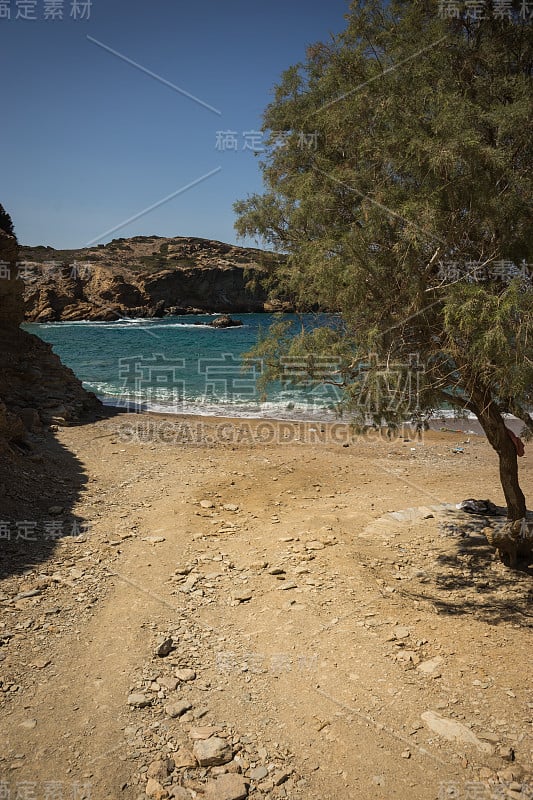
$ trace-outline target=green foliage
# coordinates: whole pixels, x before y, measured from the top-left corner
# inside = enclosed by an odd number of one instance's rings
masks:
[[[530,208],[532,192],[531,79],[533,68],[533,29],[516,14],[514,19],[450,20],[439,17],[437,0],[353,2],[343,34],[308,48],[306,61],[286,70],[263,117],[268,146],[262,169],[266,192],[235,203],[238,234],[258,236],[285,256],[269,285],[271,295],[287,298],[301,309],[339,311],[343,323],[327,331],[318,318],[318,330],[301,331],[295,339],[276,328],[258,349],[270,359],[269,377],[280,373],[281,359],[306,347],[309,353],[335,354],[340,359],[336,377],[345,390],[345,404],[354,411],[395,421],[406,413],[429,411],[444,403],[479,412],[479,395],[495,403],[500,412],[514,411],[533,429],[531,418],[524,410],[533,400],[532,288],[519,279],[505,282],[490,272],[497,262],[532,263]],[[416,370],[416,404],[395,393],[396,402],[375,404],[369,397],[373,380],[382,381],[387,370],[413,379],[413,357],[424,368]],[[445,266],[451,264],[484,263],[489,280],[446,279]]]

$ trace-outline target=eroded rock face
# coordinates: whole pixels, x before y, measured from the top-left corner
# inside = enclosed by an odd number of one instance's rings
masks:
[[[0,447],[12,441],[22,441],[28,432],[38,432],[41,425],[55,421],[77,421],[100,408],[100,404],[94,395],[86,392],[71,370],[64,366],[49,344],[19,328],[24,319],[23,282],[17,277],[18,246],[15,236],[0,229],[0,264],[2,268],[0,280],[0,335],[2,344],[0,351]]]
[[[18,251],[18,245],[15,237],[0,229],[0,263],[1,267],[0,278],[0,327],[12,325],[18,326],[24,317],[23,284],[17,277],[16,263]]]
[[[72,251],[57,251],[47,247],[21,248],[21,259],[29,265],[25,271],[24,286],[25,316],[27,321],[42,322],[65,320],[113,320],[123,316],[149,318],[172,314],[212,312],[229,313],[261,312],[272,309],[267,299],[267,293],[258,280],[250,287],[250,279],[260,279],[278,260],[274,254],[251,248],[242,248],[216,241],[189,237],[164,238],[160,237],[134,237],[130,239],[117,239],[107,245]]]

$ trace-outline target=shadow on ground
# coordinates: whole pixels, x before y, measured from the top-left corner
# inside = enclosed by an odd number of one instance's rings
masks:
[[[453,535],[441,530],[443,544],[442,551],[435,558],[427,572],[428,580],[418,591],[406,591],[402,592],[414,600],[430,601],[438,614],[472,616],[489,624],[512,623],[527,627],[533,627],[533,566],[521,562],[520,569],[514,570],[503,565],[481,531],[487,524],[487,518],[469,518],[467,523],[453,525]]]
[[[81,462],[77,456],[62,445],[53,431],[48,431],[41,436],[29,437],[29,446],[19,445],[0,453],[0,580],[21,574],[47,561],[56,551],[58,542],[65,537],[77,537],[80,542],[90,535],[91,522],[73,513],[73,509],[85,489],[88,479]],[[111,417],[121,412],[112,408],[99,416]]]

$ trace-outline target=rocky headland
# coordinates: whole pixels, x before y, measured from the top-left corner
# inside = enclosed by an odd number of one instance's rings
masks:
[[[253,248],[243,248],[217,241],[191,237],[166,238],[137,236],[129,239],[116,239],[107,244],[73,250],[56,250],[50,247],[21,247],[18,262],[18,273],[24,284],[24,312],[26,321],[43,322],[70,320],[112,320],[122,317],[161,317],[165,315],[209,312],[221,314],[289,310],[284,305],[271,303],[261,279],[267,276],[279,257],[272,253]]]
[[[10,443],[16,443],[31,450],[31,443],[28,436],[41,430],[41,426],[55,422],[72,422],[82,419],[101,408],[97,398],[84,390],[81,383],[70,369],[64,366],[49,344],[21,329],[20,325],[24,320],[24,282],[18,276],[17,265],[20,261],[19,247],[8,216],[0,207],[3,228],[0,228],[0,261],[4,267],[0,281],[0,332],[2,343],[0,350],[0,448],[4,449]]]

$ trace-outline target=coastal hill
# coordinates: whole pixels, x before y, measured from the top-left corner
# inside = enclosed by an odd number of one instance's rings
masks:
[[[267,292],[258,280],[271,270],[279,256],[256,248],[244,248],[217,241],[191,237],[136,236],[128,239],[118,238],[107,244],[73,250],[58,250],[44,246],[20,248],[19,275],[24,282],[25,317],[27,321],[40,322],[67,320],[112,320],[122,316],[151,318],[165,315],[208,312],[225,313],[259,312],[277,310],[267,299]]]

